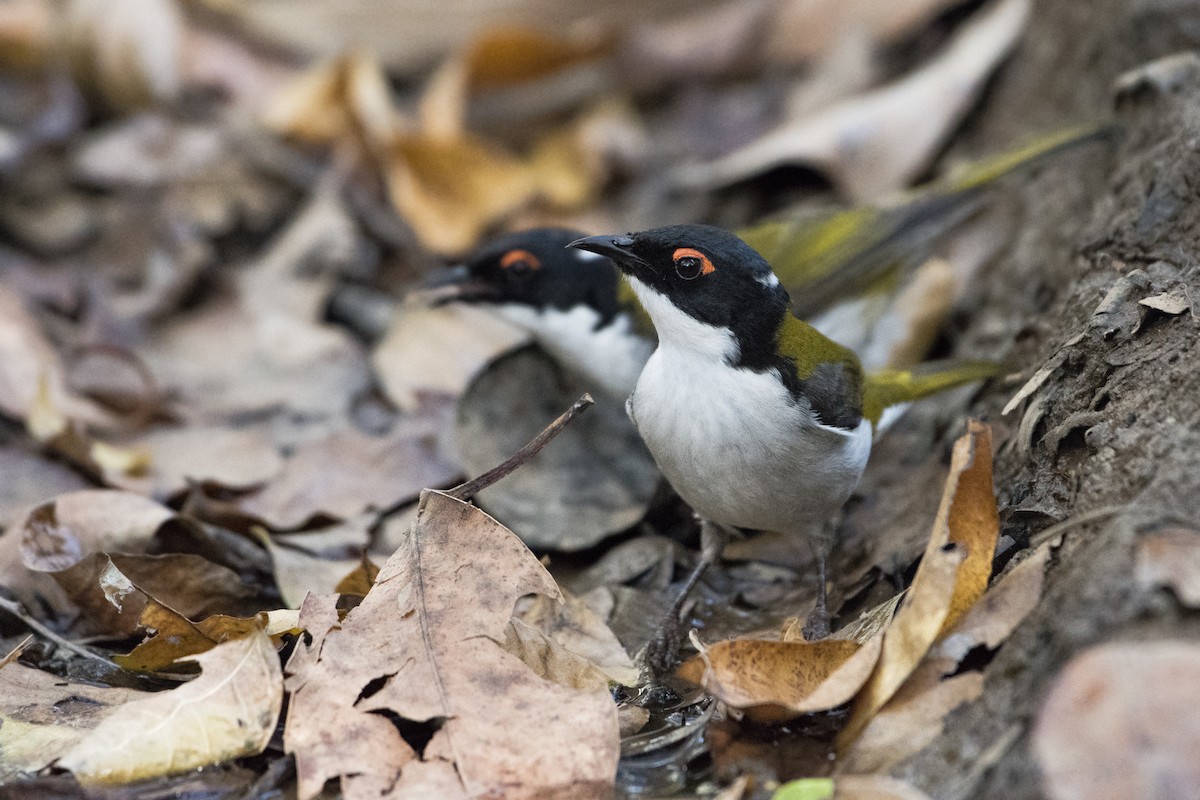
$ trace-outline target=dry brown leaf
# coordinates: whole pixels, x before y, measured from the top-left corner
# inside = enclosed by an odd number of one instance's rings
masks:
[[[211,303],[193,315],[176,318],[139,353],[167,391],[171,392],[188,412],[205,419],[287,408],[294,414],[314,418],[343,416],[355,396],[366,388],[370,379],[364,352],[348,332],[312,318],[303,318],[266,306],[251,310],[235,300]]]
[[[111,553],[92,553],[71,567],[50,574],[94,630],[111,635],[131,635],[139,626],[144,607],[150,602],[160,602],[189,618],[198,619],[221,613],[255,613],[260,607],[255,598],[257,591],[232,570],[194,554],[174,553],[158,555]]]
[[[136,552],[144,550],[160,525],[174,515],[170,510],[153,501],[133,493],[109,490],[83,490],[62,495],[47,503],[18,515],[18,520],[0,539],[0,582],[29,607],[36,607],[43,601],[59,612],[74,610],[74,605],[48,573],[69,568],[78,563],[89,553],[113,550]]]
[[[18,446],[0,446],[0,474],[5,477],[0,483],[0,529],[7,529],[27,513],[29,508],[46,502],[61,494],[90,488],[90,484],[81,475],[60,462]]]
[[[245,637],[229,641],[194,657],[203,670],[199,677],[175,689],[128,703],[115,711],[59,759],[58,766],[68,770],[84,785],[126,783],[146,778],[177,773],[261,752],[273,734],[284,694],[279,659],[269,637],[257,629]]]
[[[735,708],[746,709],[749,717],[758,722],[778,722],[804,714],[836,708],[852,699],[869,677],[879,656],[883,637],[877,636],[862,645],[852,641],[828,639],[813,642],[736,639],[713,644],[680,667],[679,675],[703,686],[710,694]]]
[[[146,461],[144,473],[131,475],[126,471],[107,470],[104,477],[109,484],[165,500],[186,489],[194,482],[213,482],[227,489],[249,489],[275,476],[282,469],[283,461],[275,444],[263,429],[239,429],[221,426],[195,425],[186,427],[160,428],[120,442],[126,448],[145,454]]]
[[[316,517],[348,520],[370,509],[385,509],[417,496],[422,488],[445,485],[460,474],[457,466],[447,463],[427,435],[370,436],[353,429],[343,429],[299,448],[285,464],[282,472],[259,491],[245,497],[239,504],[244,511],[265,521],[275,528],[295,528]]]
[[[1032,736],[1032,750],[1042,770],[1044,792],[1054,800],[1116,800],[1120,798],[1185,798],[1193,795],[1200,782],[1200,719],[1195,712],[1200,705],[1200,646],[1193,641],[1119,641],[1094,647],[1073,658],[1055,680],[1041,708]]]
[[[320,792],[327,779],[339,778],[347,796],[391,791],[394,796],[464,797],[501,791],[508,798],[528,798],[553,789],[574,789],[579,797],[611,785],[618,757],[616,712],[607,692],[580,693],[544,681],[500,647],[517,598],[532,593],[558,596],[554,582],[517,538],[479,510],[439,493],[425,492],[409,538],[384,567],[363,603],[338,622],[333,597],[309,597],[300,616],[313,641],[298,647],[288,664],[288,688],[293,692],[285,732],[285,748],[296,755],[300,799],[307,800]],[[419,754],[384,715],[398,715],[432,736]]]
[[[256,631],[269,632],[269,616],[266,611],[247,618],[216,615],[197,622],[190,621],[184,615],[148,597],[140,619],[140,626],[150,632],[149,636],[128,654],[114,656],[113,661],[126,669],[147,672],[166,670],[187,657],[206,652],[222,642],[250,635]]]
[[[887,773],[895,765],[918,752],[942,734],[945,716],[960,705],[982,695],[983,677],[978,671],[951,676],[969,653],[979,646],[993,649],[999,646],[1040,600],[1044,569],[1050,555],[1050,547],[1046,545],[1037,549],[1004,576],[964,615],[953,629],[933,646],[914,672],[869,723],[861,735],[840,759],[839,769],[851,772]]]
[[[992,484],[990,429],[980,421],[968,420],[968,432],[955,443],[949,475],[928,544],[912,585],[884,638],[882,651],[876,670],[855,703],[850,718],[838,739],[838,750],[845,751],[872,718],[911,675],[936,640],[963,615],[986,590],[998,532],[998,516]]]
[[[1186,288],[1180,287],[1169,292],[1156,294],[1142,299],[1138,301],[1139,305],[1170,315],[1179,315],[1186,311],[1193,312],[1193,303]]]
[[[1176,595],[1182,604],[1190,608],[1200,608],[1200,533],[1187,529],[1167,529],[1142,535],[1137,541],[1135,548],[1136,578],[1141,585],[1147,587],[1168,586]]]
[[[471,88],[477,90],[495,89],[542,78],[596,58],[606,50],[609,43],[608,37],[593,35],[595,31],[572,35],[577,32],[556,30],[551,34],[537,28],[508,25],[488,29],[473,40],[467,48],[464,60],[467,84]]]
[[[53,8],[41,0],[11,0],[0,6],[0,65],[7,69],[22,70],[32,70],[40,68],[50,61],[54,48],[54,32],[56,21]]]
[[[65,48],[77,80],[114,110],[128,111],[155,101],[164,102],[176,99],[182,84],[180,68],[184,20],[174,0],[70,0],[62,22]]]
[[[537,185],[530,170],[520,159],[497,144],[467,133],[453,139],[419,133],[397,135],[392,141],[384,160],[384,174],[391,201],[427,248],[442,254],[460,254],[472,248],[486,229],[525,206],[537,193]]]
[[[407,303],[397,312],[389,329],[372,354],[372,365],[388,398],[404,411],[418,407],[421,394],[461,395],[473,376],[497,356],[530,341],[528,333],[483,309],[457,303],[435,307]]]
[[[991,74],[1015,44],[1028,16],[1029,0],[1003,0],[972,19],[936,59],[889,86],[840,102],[820,113],[789,122],[739,150],[705,164],[679,169],[675,178],[685,186],[715,186],[741,180],[780,165],[792,163],[810,164],[826,172],[844,193],[853,199],[866,200],[901,189],[926,170],[948,135],[969,110]]]
[[[107,717],[128,703],[154,695],[150,693],[124,688],[95,686],[77,682],[13,662],[0,669],[0,780],[9,780],[21,773],[35,773],[48,766]]]
[[[629,686],[634,686],[638,678],[638,671],[628,653],[601,617],[580,598],[562,589],[562,602],[544,595],[537,595],[514,615],[514,619],[538,631],[563,648],[592,664],[610,680]]]
[[[338,143],[357,144],[368,154],[380,152],[402,123],[394,107],[386,76],[377,61],[365,51],[353,51],[305,72],[273,98],[262,115],[267,128],[301,141],[326,145]]]

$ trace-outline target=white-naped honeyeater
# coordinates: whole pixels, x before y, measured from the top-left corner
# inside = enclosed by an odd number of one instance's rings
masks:
[[[608,257],[621,269],[658,333],[658,345],[644,367],[625,407],[665,477],[701,520],[703,556],[669,615],[668,633],[652,646],[649,663],[660,668],[674,655],[674,632],[683,600],[705,568],[719,557],[731,528],[771,531],[799,537],[812,545],[818,561],[818,604],[808,628],[817,636],[827,632],[824,562],[831,535],[827,523],[848,499],[863,473],[872,445],[873,430],[888,407],[990,376],[997,370],[991,362],[966,362],[902,371],[865,372],[855,354],[792,314],[790,296],[764,257],[733,233],[706,225],[674,225],[637,233],[588,237],[572,242],[572,247]]]

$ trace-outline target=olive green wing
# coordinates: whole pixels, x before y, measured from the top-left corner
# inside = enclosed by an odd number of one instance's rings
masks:
[[[877,426],[885,408],[919,399],[933,394],[992,377],[998,374],[1002,368],[999,363],[987,361],[948,360],[927,362],[908,370],[887,370],[871,373],[866,377],[863,392],[863,415]]]

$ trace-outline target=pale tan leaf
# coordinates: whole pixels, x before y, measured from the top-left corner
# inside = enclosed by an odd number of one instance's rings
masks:
[[[530,334],[484,310],[463,304],[450,304],[438,307],[408,304],[398,311],[388,331],[372,353],[372,364],[386,394],[400,409],[416,409],[421,394],[445,394],[456,396],[462,393],[472,377],[496,356],[530,341]]]
[[[332,598],[310,596],[301,609],[301,621],[312,637],[312,644],[298,646],[287,668],[292,699],[285,731],[285,747],[296,756],[301,800],[315,796],[329,779],[338,778],[347,797],[391,789],[397,797],[463,797],[502,792],[507,798],[529,798],[553,791],[574,790],[579,797],[611,785],[618,757],[616,710],[606,691],[580,692],[547,682],[501,647],[517,598],[532,593],[559,596],[553,581],[519,539],[479,510],[439,493],[425,492],[410,535],[382,569],[370,593],[339,624]],[[399,716],[431,735],[420,756],[384,714]]]
[[[579,598],[563,589],[561,602],[544,595],[537,595],[515,615],[515,619],[537,630],[567,651],[580,657],[591,664],[610,680],[629,686],[636,685],[638,671],[628,653],[601,617]]]
[[[835,788],[834,800],[930,800],[929,796],[904,781],[883,775],[841,775],[834,780]]]
[[[881,4],[875,0],[784,0],[777,5],[772,23],[768,28],[765,48],[767,58],[773,62],[802,63],[827,54],[830,50],[843,45],[847,36],[861,34],[872,46],[894,41],[908,34],[948,7],[956,5],[956,0],[900,0]]]
[[[1029,0],[1003,0],[971,20],[938,57],[922,68],[885,87],[843,101],[821,112],[788,122],[741,149],[710,162],[686,167],[675,176],[685,187],[716,186],[738,181],[783,164],[810,164],[826,172],[842,191],[854,199],[866,200],[906,186],[923,171],[976,100],[986,81],[1016,42],[1028,16]]]
[[[58,760],[58,765],[72,772],[82,784],[114,784],[181,772],[261,752],[272,736],[281,705],[283,690],[279,660],[271,640],[259,630],[245,637],[221,644],[195,658],[203,670],[198,678],[177,688],[126,704],[109,716]]]
[[[34,773],[48,766],[106,718],[128,703],[154,696],[150,693],[125,688],[99,687],[73,681],[13,662],[0,669],[0,780],[12,779],[19,772]]]
[[[1182,604],[1192,608],[1200,607],[1200,533],[1187,529],[1168,529],[1141,535],[1137,541],[1135,548],[1136,578],[1142,586],[1166,586],[1172,589]]]

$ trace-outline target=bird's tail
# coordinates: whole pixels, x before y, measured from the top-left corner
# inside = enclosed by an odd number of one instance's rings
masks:
[[[933,394],[992,377],[1002,372],[1002,365],[990,361],[944,360],[927,362],[910,369],[877,371],[867,376],[864,388],[863,414],[877,427],[887,408],[910,402]]]
[[[1115,130],[1111,124],[1091,125],[1063,129],[1039,137],[1020,147],[974,162],[957,171],[905,193],[895,202],[879,206],[869,205],[838,211],[786,211],[771,219],[738,230],[737,234],[764,256],[792,296],[794,311],[803,318],[819,312],[838,300],[864,293],[885,275],[923,263],[943,238],[986,206],[989,188],[1003,177],[1031,168],[1070,148],[1108,137]]]

